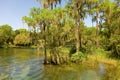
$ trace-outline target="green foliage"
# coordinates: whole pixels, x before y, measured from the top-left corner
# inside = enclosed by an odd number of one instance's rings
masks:
[[[29,33],[26,29],[22,28],[18,30],[20,34],[24,33],[23,34]]]
[[[68,55],[69,53],[69,48],[64,47],[60,47],[60,49],[61,53],[66,54]]]
[[[29,46],[31,43],[31,39],[29,35],[30,34],[19,34],[15,37],[14,42],[14,44],[20,46]]]
[[[1,45],[7,44],[11,42],[12,44],[14,33],[11,26],[7,25],[3,25],[1,26],[0,27],[0,45],[3,46]]]
[[[80,52],[72,54],[71,59],[72,62],[80,62],[85,61],[85,54],[79,51]]]
[[[120,16],[119,12],[120,13],[119,7],[116,5],[114,4],[116,3],[111,3],[111,1],[108,5],[107,3],[107,9],[108,9],[110,10],[105,12],[106,15],[104,17],[106,18],[106,22],[103,24],[104,30],[100,32],[102,32],[101,36],[102,34],[101,39],[101,41],[102,47],[106,50],[110,52],[109,56],[112,57],[120,58],[120,46],[119,48],[120,42],[120,35],[119,37],[120,33],[120,25],[119,27],[120,23],[119,24]]]
[[[120,58],[120,35],[114,35],[110,38],[110,42],[108,46],[110,47],[111,51],[110,57],[111,56],[112,57],[113,56],[119,58]]]
[[[108,51],[106,51],[102,48],[93,48],[92,47],[91,52],[93,55],[97,55],[105,57],[110,57],[108,55]]]

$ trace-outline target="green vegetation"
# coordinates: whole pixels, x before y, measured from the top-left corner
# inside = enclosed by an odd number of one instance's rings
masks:
[[[14,33],[11,26],[7,25],[3,25],[1,26],[0,27],[0,47],[3,47],[1,46],[6,47],[7,47],[8,44],[12,44],[13,43]]]
[[[19,32],[20,33],[16,35],[14,39],[14,44],[20,46],[30,46],[32,42],[31,40],[30,33],[28,32],[24,29],[20,29]]]
[[[115,58],[119,59],[120,57],[120,8],[119,1],[117,0],[112,1],[110,0],[70,0],[66,2],[65,7],[61,8],[62,7],[57,7],[57,5],[61,4],[62,0],[36,0],[41,3],[43,4],[42,8],[35,8],[35,7],[30,10],[30,14],[29,16],[25,16],[22,18],[23,22],[27,24],[29,28],[29,31],[25,30],[26,29],[21,29],[14,31],[12,29],[9,25],[4,25],[0,26],[0,45],[1,47],[5,47],[10,45],[21,46],[36,46],[43,49],[44,54],[45,58],[44,63],[46,64],[50,63],[51,64],[61,64],[71,62],[79,62],[81,63],[88,59],[98,59],[99,62],[101,58],[100,58],[102,55],[102,59],[106,59]],[[94,22],[96,23],[95,27],[89,27],[84,25],[84,19],[88,16],[92,16],[92,20],[93,24]]]

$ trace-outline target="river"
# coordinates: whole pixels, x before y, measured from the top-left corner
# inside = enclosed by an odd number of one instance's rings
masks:
[[[102,63],[96,64],[97,65],[93,67],[82,65],[84,64],[79,64],[61,65],[43,65],[43,56],[39,55],[38,54],[37,50],[35,49],[14,48],[11,48],[7,49],[0,49],[0,80],[120,80],[119,74],[117,72],[115,68],[110,68],[103,64]]]

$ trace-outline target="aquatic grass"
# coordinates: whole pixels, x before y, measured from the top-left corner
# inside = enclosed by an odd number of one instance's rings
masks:
[[[90,64],[94,63],[92,64],[97,63],[103,63],[108,65],[117,66],[118,66],[118,60],[110,58],[108,55],[109,52],[104,50],[105,49],[99,48],[93,48],[91,52],[91,54],[90,52],[87,56],[87,60],[85,61],[88,63],[92,63]]]
[[[97,55],[87,55],[87,59],[88,61],[86,62],[90,62],[89,61],[94,63],[95,62],[107,64],[107,65],[118,66],[118,61],[114,59],[108,58],[103,56]]]

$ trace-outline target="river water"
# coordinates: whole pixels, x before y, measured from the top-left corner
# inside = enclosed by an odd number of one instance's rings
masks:
[[[101,63],[97,64],[93,67],[87,66],[80,64],[61,65],[43,65],[43,56],[39,55],[36,49],[25,49],[21,48],[21,49],[16,48],[13,48],[9,49],[0,49],[0,80],[120,80],[119,74],[116,70],[116,68],[112,68],[106,67],[107,66]]]

